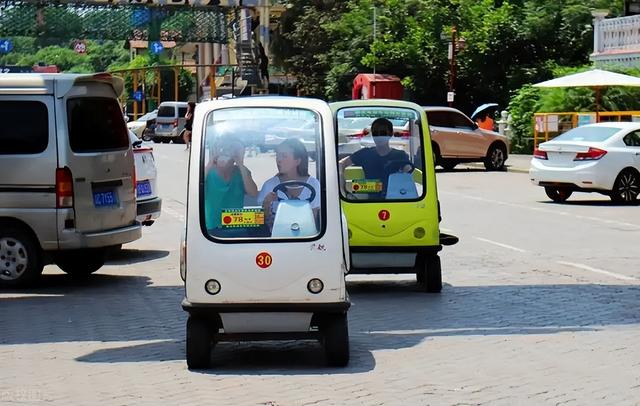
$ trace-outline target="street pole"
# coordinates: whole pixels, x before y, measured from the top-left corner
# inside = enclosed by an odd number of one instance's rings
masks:
[[[457,30],[454,25],[451,30],[451,40],[449,52],[450,65],[449,86],[449,92],[447,96],[447,99],[449,107],[453,107],[453,102],[455,95],[455,89],[456,67],[456,48],[457,34]]]
[[[377,29],[376,24],[376,16],[377,18],[376,12],[376,8],[377,7],[373,6],[373,45],[374,43],[373,51],[374,55],[373,68],[373,73],[375,76],[376,72],[376,56],[375,52],[376,30]]]

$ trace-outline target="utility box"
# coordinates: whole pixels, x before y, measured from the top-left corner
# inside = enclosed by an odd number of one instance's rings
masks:
[[[352,92],[352,99],[371,99],[376,98],[395,99],[402,100],[404,90],[400,80],[397,76],[386,74],[358,74],[354,80]]]

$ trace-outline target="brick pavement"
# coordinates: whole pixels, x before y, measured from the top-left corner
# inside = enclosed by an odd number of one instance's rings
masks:
[[[0,404],[100,404],[111,405],[150,404],[190,405],[357,405],[583,404],[640,405],[640,313],[638,307],[640,288],[637,281],[619,281],[603,275],[585,275],[574,269],[552,269],[543,258],[529,257],[501,258],[488,247],[464,241],[461,249],[446,251],[443,256],[445,287],[441,295],[420,294],[408,276],[348,277],[353,307],[349,314],[352,358],[348,369],[325,368],[319,344],[311,342],[222,343],[214,351],[214,368],[204,372],[188,372],[184,359],[185,314],[179,305],[183,292],[178,273],[177,243],[181,225],[168,214],[144,234],[145,238],[129,246],[88,282],[74,283],[54,267],[47,267],[43,288],[0,292]],[[167,206],[175,213],[182,212],[179,203],[168,201]]]

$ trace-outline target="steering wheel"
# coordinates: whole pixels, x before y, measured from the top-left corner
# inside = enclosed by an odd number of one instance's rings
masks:
[[[390,161],[385,164],[384,169],[386,173],[390,174],[398,172],[403,168],[408,165],[412,168],[411,169],[408,173],[412,173],[416,168],[414,164],[410,161],[405,159],[406,160],[394,160]]]
[[[279,197],[278,191],[280,191],[287,195],[286,189],[290,187],[296,186],[300,186],[305,188],[310,191],[310,197],[305,200],[311,203],[315,199],[316,193],[315,189],[309,184],[305,182],[299,181],[286,181],[279,184],[273,188],[273,193],[275,193],[278,198],[278,202],[284,200]]]

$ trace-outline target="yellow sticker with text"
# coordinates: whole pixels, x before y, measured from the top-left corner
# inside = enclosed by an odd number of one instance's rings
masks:
[[[221,218],[221,224],[222,228],[233,228],[256,227],[264,225],[265,219],[264,210],[261,208],[257,208],[253,209],[227,209],[222,211]]]
[[[378,193],[382,191],[383,185],[381,181],[377,179],[359,179],[355,180],[352,180],[351,184],[351,188],[353,193]]]

